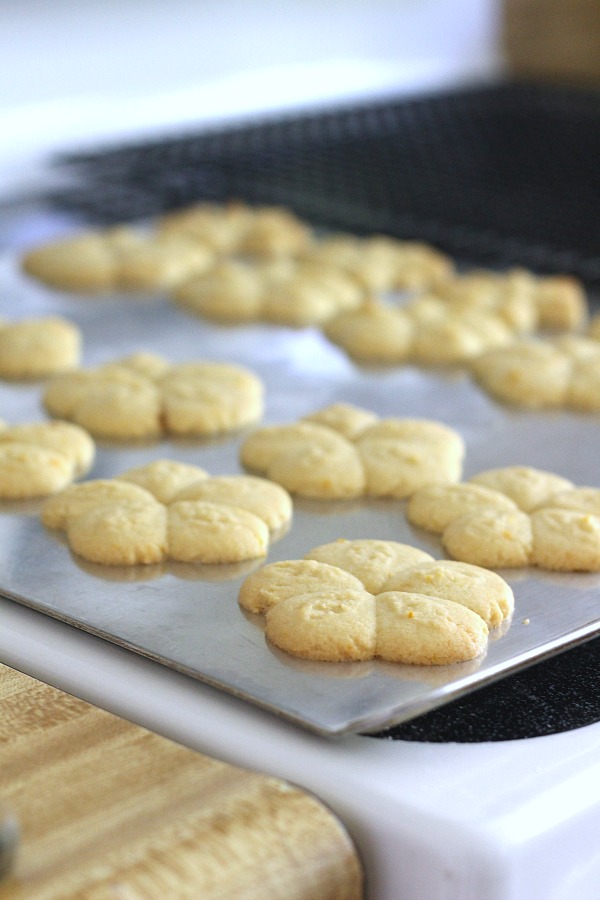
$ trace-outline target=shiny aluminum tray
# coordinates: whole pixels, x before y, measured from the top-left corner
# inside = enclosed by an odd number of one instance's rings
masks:
[[[503,634],[492,634],[487,655],[473,662],[445,667],[410,667],[377,662],[338,664],[315,663],[292,658],[265,642],[261,617],[245,614],[237,604],[237,593],[244,576],[263,563],[210,567],[176,564],[129,569],[94,566],[73,556],[63,540],[41,527],[37,503],[4,503],[0,516],[0,591],[9,598],[247,700],[317,732],[328,735],[374,731],[404,721],[600,632],[600,574],[551,574],[528,569],[503,573],[515,591],[516,613]],[[20,278],[14,256],[7,255],[2,262],[0,315],[7,319],[58,313],[79,324],[84,334],[84,366],[91,366],[140,349],[158,352],[174,362],[201,358],[232,361],[252,367],[265,381],[267,396],[265,423],[287,422],[327,404],[341,400],[368,407],[382,416],[417,416],[437,419],[459,429],[467,444],[465,478],[486,467],[520,463],[553,470],[580,484],[598,484],[600,422],[597,417],[562,413],[527,413],[507,410],[493,403],[465,375],[428,372],[414,368],[360,370],[313,329],[299,331],[263,325],[225,328],[192,318],[162,298],[89,298],[61,295]],[[392,539],[416,545],[441,558],[444,554],[437,538],[409,526],[400,501],[314,502],[296,500],[292,528],[270,549],[268,561],[300,557],[316,545],[339,537]],[[109,477],[153,459],[168,457],[199,464],[214,475],[239,473],[238,454],[242,434],[213,441],[166,441],[140,445],[98,445],[97,461],[89,477]],[[0,417],[11,423],[43,419],[39,385],[0,384]]]

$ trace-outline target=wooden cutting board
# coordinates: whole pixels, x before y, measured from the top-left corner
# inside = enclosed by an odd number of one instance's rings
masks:
[[[11,868],[0,882],[1,900],[92,900],[158,898],[162,900],[234,898],[238,900],[355,900],[363,896],[363,874],[354,846],[344,827],[318,799],[280,780],[237,768],[190,750],[15,671],[0,665],[0,803],[17,817],[21,836]]]

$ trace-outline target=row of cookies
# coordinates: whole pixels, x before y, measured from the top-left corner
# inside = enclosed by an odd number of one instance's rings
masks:
[[[430,484],[416,491],[407,501],[406,516],[412,524],[439,535],[445,551],[454,559],[492,569],[521,568],[531,566],[554,571],[600,571],[600,488],[576,485],[564,476],[527,466],[507,466],[480,472],[467,481],[453,484]]]
[[[105,365],[85,370],[79,368],[82,340],[78,327],[59,316],[0,323],[0,378],[8,380],[31,380],[64,373],[46,388],[44,403],[51,414],[78,422],[95,433],[126,437],[181,430],[206,434],[256,420],[260,413],[259,391],[250,388],[250,378],[237,372],[238,388],[246,383],[245,422],[234,409],[228,422],[177,422],[178,416],[161,410],[161,393],[171,396],[196,380],[197,384],[222,381],[221,400],[233,387],[230,368],[205,363],[170,368],[166,361],[154,354],[139,353]],[[382,305],[366,306],[344,318],[342,343],[363,361],[390,361],[412,333],[412,356],[424,359],[468,362],[468,370],[485,391],[502,403],[533,409],[562,407],[591,413],[600,410],[600,314],[592,319],[587,335],[571,334],[551,338],[528,337],[507,341],[507,332],[480,313],[452,321],[437,317],[416,339],[402,312]],[[101,414],[103,400],[117,407],[115,416],[109,419]],[[338,319],[325,327],[333,333]],[[425,297],[415,303],[426,304]],[[89,412],[93,405],[99,413]]]
[[[254,265],[259,275],[282,277],[295,277],[294,265],[269,268],[269,263],[303,261],[308,269],[346,275],[364,290],[382,291],[430,287],[443,281],[454,269],[452,260],[428,244],[379,236],[360,238],[346,233],[323,238],[308,224],[287,208],[272,206],[251,206],[240,201],[222,204],[203,202],[160,216],[145,225],[124,224],[109,228],[81,231],[31,248],[22,256],[21,265],[24,272],[42,283],[61,290],[91,294],[119,291],[163,292],[188,283],[193,294],[192,284],[226,260],[246,260]],[[222,318],[235,320],[235,311],[226,309],[229,299],[224,288]],[[245,288],[253,290],[251,266],[246,271]]]

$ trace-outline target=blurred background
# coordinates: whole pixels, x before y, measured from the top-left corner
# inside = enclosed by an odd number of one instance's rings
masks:
[[[1,156],[13,158],[33,146],[122,130],[134,130],[318,103],[424,89],[501,77],[507,73],[554,79],[597,80],[600,76],[600,0],[327,0],[169,0],[1,0],[0,124],[5,128]]]

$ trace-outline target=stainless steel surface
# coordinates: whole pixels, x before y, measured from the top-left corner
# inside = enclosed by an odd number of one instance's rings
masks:
[[[302,661],[280,652],[265,642],[261,618],[242,613],[236,596],[243,577],[263,561],[237,567],[206,567],[177,564],[130,569],[95,566],[73,556],[63,540],[44,529],[37,518],[39,503],[3,503],[0,518],[0,591],[9,598],[232,693],[323,734],[376,730],[405,720],[600,632],[600,574],[554,574],[527,569],[503,573],[515,591],[516,611],[504,634],[492,634],[487,655],[475,662],[445,667],[411,667],[381,663],[331,664]],[[95,298],[61,295],[19,277],[15,256],[8,253],[2,261],[0,315],[7,319],[58,313],[78,323],[84,334],[84,366],[91,366],[140,349],[158,351],[173,362],[200,358],[230,360],[252,367],[266,382],[266,423],[287,422],[337,400],[369,407],[381,416],[418,416],[440,420],[460,430],[467,444],[465,478],[490,465],[527,464],[559,472],[579,484],[599,484],[600,420],[595,416],[510,411],[493,403],[465,375],[428,372],[409,367],[384,370],[360,370],[313,329],[298,331],[264,325],[224,328],[191,317],[162,298]],[[292,528],[271,547],[267,561],[301,557],[315,545],[337,538],[377,537],[407,542],[444,557],[439,540],[408,525],[402,501],[321,502],[296,501]],[[239,473],[238,452],[243,434],[208,442],[166,441],[142,445],[99,445],[95,467],[88,477],[110,477],[145,461],[167,457],[197,463],[213,474]],[[0,383],[0,417],[10,423],[42,420],[41,386]]]

